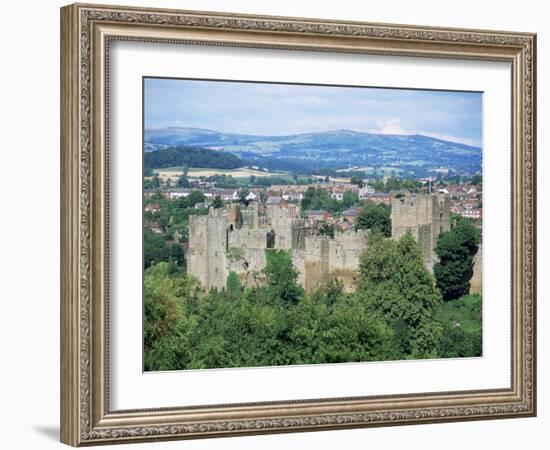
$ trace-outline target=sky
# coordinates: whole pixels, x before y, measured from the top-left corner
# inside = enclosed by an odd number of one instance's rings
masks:
[[[232,133],[262,135],[283,135],[344,129],[367,132],[389,134],[419,134],[481,147],[482,143],[482,94],[478,92],[465,92],[355,87],[312,86],[308,85],[145,78],[144,83],[144,117],[146,129],[173,127],[193,127]]]

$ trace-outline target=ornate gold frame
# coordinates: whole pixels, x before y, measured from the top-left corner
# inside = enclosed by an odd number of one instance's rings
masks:
[[[167,439],[192,438],[465,420],[528,416],[536,415],[535,263],[536,259],[535,130],[536,38],[535,34],[408,26],[306,19],[75,4],[61,9],[61,366],[61,441],[74,446]],[[261,403],[210,407],[128,411],[110,411],[108,395],[108,300],[107,295],[108,157],[107,65],[111,40],[127,40],[208,44],[213,45],[444,58],[508,61],[512,67],[512,291],[512,384],[509,389],[440,393],[427,393],[380,397]]]

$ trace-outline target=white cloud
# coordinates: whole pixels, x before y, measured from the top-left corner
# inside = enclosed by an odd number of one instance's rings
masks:
[[[400,119],[392,119],[380,122],[380,127],[376,132],[383,134],[389,134],[404,135],[409,134],[401,125]]]

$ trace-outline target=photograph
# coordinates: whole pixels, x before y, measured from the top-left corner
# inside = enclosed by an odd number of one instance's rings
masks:
[[[314,10],[294,2],[272,9],[260,2],[253,8],[224,5],[221,12],[196,4],[118,6],[81,4],[64,5],[52,22],[60,33],[48,32],[61,61],[52,75],[59,88],[59,115],[47,114],[35,133],[11,132],[15,140],[57,132],[59,170],[40,163],[41,174],[59,174],[58,184],[39,183],[42,189],[58,186],[59,208],[38,202],[59,220],[59,240],[30,239],[29,243],[55,244],[59,260],[59,308],[51,308],[58,319],[41,321],[58,324],[59,359],[34,351],[56,365],[59,383],[59,440],[73,446],[150,442],[153,447],[168,441],[228,437],[242,447],[240,437],[265,448],[288,432],[304,442],[317,430],[321,447],[334,447],[354,430],[381,446],[410,444],[413,434],[424,447],[435,448],[448,441],[449,426],[475,431],[471,440],[453,440],[462,449],[484,442],[518,449],[535,426],[514,428],[515,419],[537,417],[537,343],[543,330],[537,324],[538,197],[537,86],[542,16],[501,6],[496,16],[492,4],[458,8],[451,14],[399,0],[403,5],[362,10],[359,4]],[[18,102],[35,97],[36,70],[28,69],[34,80],[12,90]],[[33,256],[12,238],[18,257]],[[29,374],[41,365],[22,351],[30,362]],[[13,296],[29,285],[27,276]],[[38,274],[56,265],[49,261]]]
[[[415,89],[403,87],[330,85],[209,79],[142,77],[143,100],[143,147],[143,185],[143,368],[144,372],[207,369],[237,368],[483,357],[482,309],[483,137],[483,92]]]

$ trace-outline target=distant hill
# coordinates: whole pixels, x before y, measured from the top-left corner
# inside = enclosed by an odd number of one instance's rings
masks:
[[[187,147],[182,146],[164,148],[151,152],[146,152],[144,156],[144,169],[155,169],[179,166],[197,167],[221,169],[234,169],[242,166],[242,162],[239,157],[231,153],[218,151],[206,148]]]
[[[147,152],[154,152],[160,149],[175,146],[190,146],[203,147],[238,155],[246,164],[264,167],[274,170],[287,170],[300,172],[323,169],[359,171],[380,173],[393,172],[400,175],[424,176],[434,170],[470,175],[481,171],[482,155],[481,148],[420,135],[395,135],[368,133],[349,130],[340,130],[279,136],[264,136],[227,133],[207,129],[170,127],[161,129],[150,129],[145,131],[145,148]]]

